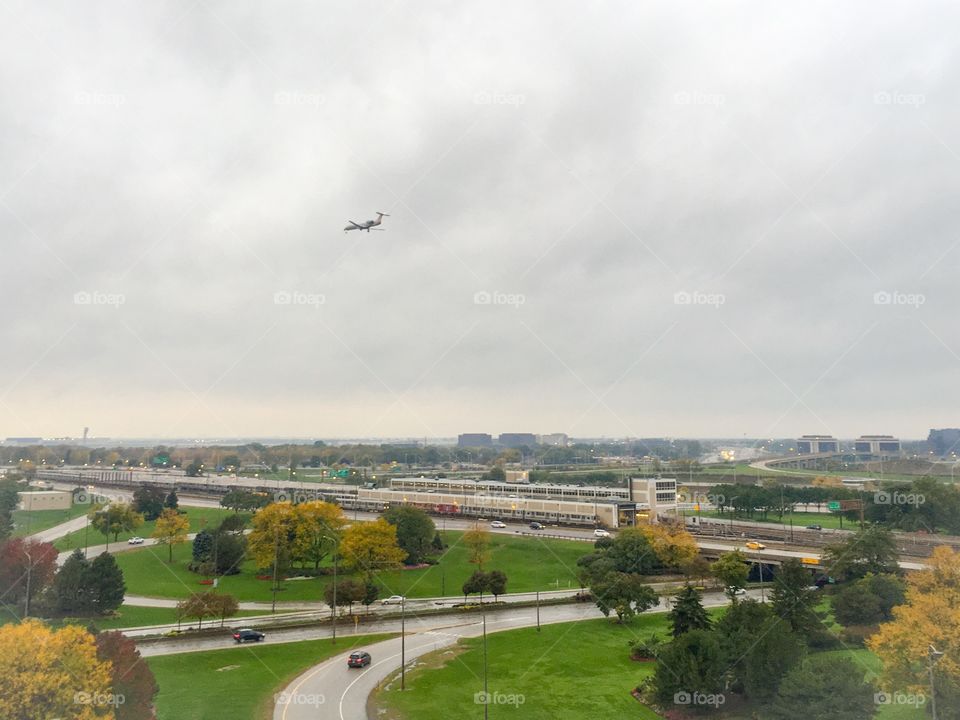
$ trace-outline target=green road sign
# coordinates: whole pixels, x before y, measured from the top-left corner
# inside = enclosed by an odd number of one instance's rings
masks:
[[[833,511],[839,511],[841,508],[840,502],[836,501],[829,501],[828,504],[828,510]]]

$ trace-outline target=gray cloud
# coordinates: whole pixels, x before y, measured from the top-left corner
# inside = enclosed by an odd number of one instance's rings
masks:
[[[681,9],[673,5],[446,3],[257,7],[223,3],[173,3],[153,9],[113,4],[41,7],[24,2],[7,9],[0,31],[0,205],[2,334],[6,352],[0,354],[0,435],[76,434],[87,424],[99,435],[266,435],[343,436],[449,435],[469,429],[563,431],[578,435],[785,435],[804,432],[924,434],[929,426],[955,425],[960,344],[956,326],[960,165],[955,27],[959,10],[949,4],[774,7],[755,3]],[[342,234],[345,219],[364,220],[378,209],[391,213],[384,233]]]

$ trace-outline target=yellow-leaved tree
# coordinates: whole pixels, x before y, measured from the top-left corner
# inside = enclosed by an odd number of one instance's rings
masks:
[[[49,720],[54,717],[63,720],[114,720],[114,709],[121,700],[113,697],[111,687],[112,667],[110,662],[98,660],[95,639],[89,632],[79,626],[67,626],[59,630],[53,630],[37,620],[26,620],[20,623],[3,625],[0,631],[0,718],[23,720]]]
[[[936,686],[938,715],[943,720],[960,719],[960,556],[947,546],[938,546],[927,563],[929,568],[909,575],[907,581],[906,604],[893,608],[893,620],[885,624],[867,641],[867,645],[882,661],[882,688],[889,692],[922,693],[929,699],[930,647],[943,654],[934,664],[934,682]]]
[[[293,559],[299,562],[313,564],[315,571],[320,564],[336,547],[346,521],[341,508],[335,504],[321,501],[311,501],[298,504],[294,508],[294,520],[295,530],[294,545],[292,553]]]
[[[671,568],[679,568],[689,563],[700,552],[693,536],[678,524],[666,523],[641,525],[642,531],[649,541],[654,553],[662,565]]]
[[[279,502],[268,505],[257,512],[252,518],[252,530],[248,538],[247,552],[249,557],[252,557],[259,569],[272,568],[276,561],[278,573],[288,568],[292,557],[293,546],[296,536],[297,519],[293,505],[289,502]]]
[[[168,560],[172,563],[172,552],[174,545],[181,544],[187,542],[190,526],[188,516],[179,514],[176,509],[166,508],[156,520],[154,530],[151,536],[156,539],[158,544],[168,545]]]
[[[376,572],[399,568],[406,554],[398,545],[396,527],[382,518],[372,522],[353,523],[344,533],[340,545],[341,555],[349,566],[361,572],[370,580]]]

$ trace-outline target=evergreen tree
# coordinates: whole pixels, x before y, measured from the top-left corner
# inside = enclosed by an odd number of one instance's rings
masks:
[[[820,619],[814,610],[818,597],[816,593],[809,590],[810,584],[810,573],[803,567],[799,559],[793,558],[783,562],[774,580],[774,587],[771,593],[771,602],[774,613],[789,624],[792,630],[801,636],[809,638],[818,634],[821,627]]]
[[[691,630],[709,629],[712,621],[703,606],[701,593],[688,584],[673,599],[673,607],[667,616],[671,623],[673,636],[677,637]]]
[[[209,531],[204,529],[195,535],[192,548],[192,555],[194,562],[201,563],[209,561],[212,555],[214,542],[214,535]]]
[[[90,564],[80,549],[76,549],[67,559],[57,572],[53,580],[52,591],[55,608],[60,612],[67,613],[81,613],[90,610],[89,583]]]
[[[117,564],[113,556],[105,552],[95,558],[90,565],[88,576],[90,580],[88,585],[91,601],[91,607],[102,614],[109,612],[117,608],[122,604],[126,588],[122,571]]]
[[[171,489],[170,493],[166,495],[163,503],[163,507],[176,510],[179,506],[179,501],[178,496],[175,489]]]

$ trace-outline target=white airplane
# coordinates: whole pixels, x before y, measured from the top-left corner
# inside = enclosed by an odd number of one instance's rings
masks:
[[[352,230],[365,230],[368,232],[372,229],[382,230],[382,228],[378,228],[377,226],[381,225],[383,217],[389,217],[389,215],[381,212],[376,212],[377,218],[374,220],[369,220],[362,223],[358,223],[348,219],[349,225],[343,228],[345,233]]]

